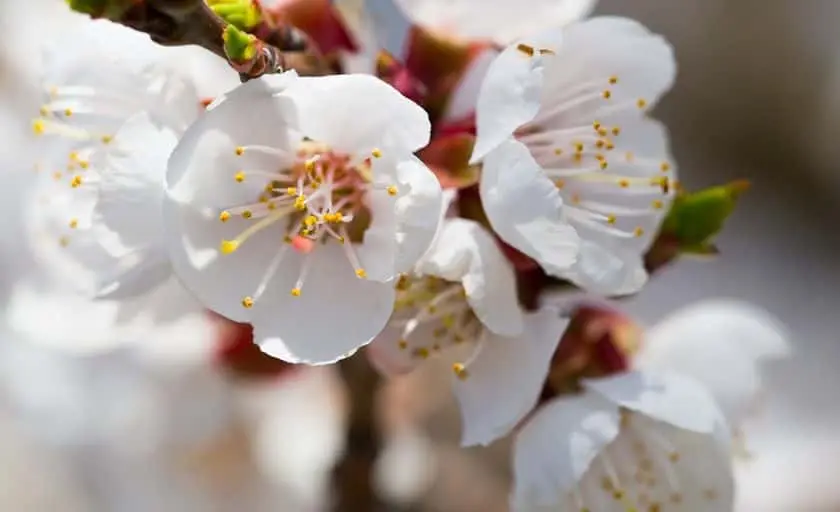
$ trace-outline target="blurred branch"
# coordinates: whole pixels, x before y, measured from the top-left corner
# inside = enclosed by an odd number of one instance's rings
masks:
[[[381,449],[380,437],[377,426],[376,396],[379,389],[381,380],[378,374],[369,364],[366,357],[359,355],[340,361],[339,368],[348,390],[350,401],[350,413],[345,451],[334,470],[334,477],[336,497],[333,509],[337,511],[375,511],[384,510],[384,506],[377,496],[373,481],[374,468]]]
[[[266,74],[277,73],[293,68],[303,75],[320,75],[329,73],[329,66],[323,57],[302,32],[287,24],[276,27],[271,45],[255,37],[252,50],[246,59],[232,58],[225,50],[225,32],[229,25],[202,0],[134,0],[122,10],[85,11],[95,17],[104,17],[150,35],[155,42],[166,46],[198,45],[227,60],[239,72],[243,82]]]

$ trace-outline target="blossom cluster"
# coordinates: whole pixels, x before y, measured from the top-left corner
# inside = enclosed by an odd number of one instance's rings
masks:
[[[253,327],[253,341],[264,353],[291,364],[323,365],[340,361],[362,349],[381,373],[406,373],[431,358],[446,360],[463,418],[463,445],[487,444],[515,432],[513,508],[524,511],[731,510],[733,497],[731,454],[733,438],[759,385],[758,362],[787,352],[785,338],[764,313],[739,304],[698,306],[642,334],[606,302],[641,291],[657,256],[676,237],[686,251],[707,252],[713,228],[691,242],[679,238],[687,227],[671,214],[691,200],[680,187],[666,129],[650,113],[675,82],[676,62],[668,42],[631,18],[591,17],[593,0],[467,1],[420,0],[370,1],[351,13],[347,2],[298,1],[289,6],[207,0],[223,18],[258,37],[279,20],[295,21],[340,73],[309,77],[290,69],[237,84],[233,69],[189,71],[182,61],[194,56],[157,45],[144,35],[106,20],[85,20],[44,49],[43,103],[32,123],[38,149],[34,213],[29,218],[33,250],[57,277],[95,300],[115,303],[129,314],[176,316],[202,309]],[[527,277],[535,274],[552,289],[525,301]]]

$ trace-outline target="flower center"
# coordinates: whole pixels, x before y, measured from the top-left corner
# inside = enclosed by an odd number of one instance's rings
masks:
[[[281,259],[288,246],[300,253],[308,255],[320,245],[332,242],[340,244],[357,277],[362,279],[368,277],[353,247],[353,242],[360,243],[373,218],[366,202],[370,190],[383,190],[390,196],[397,196],[399,191],[396,185],[375,183],[371,168],[373,159],[382,158],[381,150],[374,149],[369,157],[356,161],[350,156],[338,153],[325,145],[304,139],[291,163],[276,170],[267,171],[257,168],[236,170],[232,176],[232,186],[240,186],[258,179],[262,185],[252,202],[229,207],[219,211],[218,220],[224,223],[234,218],[241,218],[250,222],[235,238],[222,240],[219,250],[224,254],[233,253],[253,235],[279,223],[285,243],[277,254]],[[267,146],[237,146],[233,152],[247,164],[249,155],[270,155],[288,159],[283,151]],[[299,279],[290,293],[299,297],[307,272],[309,258],[305,258]],[[245,297],[242,305],[248,309],[253,305],[255,297]],[[280,262],[277,258],[270,273],[274,273]]]
[[[482,329],[481,324],[469,305],[462,285],[434,277],[411,277],[404,275],[396,282],[397,296],[395,307],[396,319],[391,324],[403,328],[398,342],[399,350],[408,352],[413,359],[424,360],[448,347],[458,346],[468,342],[476,341]],[[465,364],[456,363],[453,368],[456,374],[463,379],[467,376]]]

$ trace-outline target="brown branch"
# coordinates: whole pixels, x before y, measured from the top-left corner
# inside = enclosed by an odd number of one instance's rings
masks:
[[[381,379],[378,374],[369,364],[366,357],[359,354],[354,357],[343,360],[338,364],[350,398],[350,411],[345,452],[334,468],[333,478],[336,496],[333,511],[365,511],[376,512],[384,509],[384,505],[377,497],[373,482],[373,471],[381,448],[377,422],[376,397]]]
[[[114,21],[150,35],[153,41],[166,46],[198,45],[229,61],[224,49],[223,34],[227,25],[225,21],[215,14],[203,0],[146,0],[137,2],[126,10],[122,16]],[[322,75],[330,72],[329,65],[303,33],[287,24],[276,28],[270,44],[259,40],[256,56],[247,63],[230,63],[239,72],[243,82],[263,75],[293,69],[302,75]]]

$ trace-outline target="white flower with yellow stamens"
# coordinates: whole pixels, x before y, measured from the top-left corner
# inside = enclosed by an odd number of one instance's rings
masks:
[[[397,286],[396,310],[388,327],[369,348],[372,361],[385,373],[407,372],[426,359],[436,355],[449,362],[453,369],[453,390],[460,404],[463,421],[462,443],[466,445],[487,444],[508,433],[534,406],[540,394],[553,351],[568,321],[555,310],[547,308],[534,313],[523,313],[517,301],[515,275],[491,234],[475,222],[462,219],[452,219],[445,222],[432,248],[419,264],[413,276],[403,276]]]
[[[227,94],[189,129],[170,158],[165,213],[171,260],[180,279],[206,306],[231,319],[253,323],[255,340],[267,354],[292,362],[328,363],[345,357],[380,333],[391,313],[395,297],[393,278],[411,269],[432,242],[440,222],[441,188],[435,177],[412,153],[427,144],[430,132],[429,118],[422,110],[379,79],[361,74],[299,79],[293,72],[254,80]]]
[[[551,31],[510,46],[492,64],[482,86],[477,107],[477,139],[472,161],[484,160],[480,191],[485,211],[496,232],[509,244],[534,259],[549,273],[594,292],[615,295],[636,292],[648,278],[641,259],[654,237],[671,201],[676,184],[665,129],[646,113],[672,84],[676,70],[671,46],[636,22],[627,19],[603,17],[574,24],[562,30]]]
[[[44,100],[38,116],[31,122],[34,135],[52,134],[75,142],[79,148],[95,149],[105,146],[111,141],[116,130],[130,117],[139,112],[149,112],[155,120],[177,131],[185,129],[200,112],[201,106],[191,83],[175,72],[172,62],[167,60],[164,48],[155,44],[145,35],[133,30],[104,20],[80,24],[62,35],[58,40],[50,41],[45,45],[42,82]]]
[[[573,512],[661,512],[669,510],[691,512],[729,512],[733,508],[734,490],[727,425],[711,396],[696,381],[676,375],[632,372],[607,378],[583,381],[581,394],[557,398],[542,406],[517,434],[514,447],[514,489],[511,499],[511,510],[526,512],[552,511]]]

